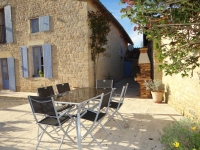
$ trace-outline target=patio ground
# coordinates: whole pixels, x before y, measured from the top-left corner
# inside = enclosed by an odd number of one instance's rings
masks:
[[[115,84],[117,88],[116,92],[120,92],[122,85],[128,82],[129,84],[127,94],[124,105],[121,107],[120,111],[127,120],[128,124],[124,130],[121,130],[114,121],[110,121],[106,126],[106,127],[111,134],[112,138],[108,137],[104,131],[99,127],[93,131],[94,135],[98,141],[102,143],[102,148],[108,150],[164,150],[164,146],[160,144],[159,137],[159,131],[170,122],[181,119],[182,115],[177,112],[166,103],[156,104],[158,103],[153,103],[152,99],[139,99],[139,91],[138,84],[131,78],[126,78]],[[0,150],[34,150],[36,142],[37,126],[31,113],[30,107],[27,101],[26,102],[14,107],[8,107],[13,105],[3,105],[7,107],[0,108]],[[94,141],[90,138],[92,137],[88,136],[83,140],[82,147],[85,150],[96,150],[100,149]],[[66,138],[66,139],[62,146],[61,150],[76,150],[77,146]],[[52,149],[57,149],[58,143],[52,140],[45,136],[45,141],[41,143],[41,144],[51,148]],[[0,92],[0,97],[6,97],[5,100],[9,103],[9,97],[13,100],[14,93],[10,92],[7,96],[5,96],[5,92]],[[74,128],[69,134],[76,140],[76,133]],[[19,95],[27,97],[27,94],[36,94],[34,93],[20,93]],[[0,105],[7,102],[1,100]],[[117,118],[121,122],[122,124],[121,118]],[[106,117],[104,120],[106,121]]]

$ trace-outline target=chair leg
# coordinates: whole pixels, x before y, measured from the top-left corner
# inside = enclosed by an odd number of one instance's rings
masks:
[[[121,116],[121,117],[126,124],[126,121],[122,115],[117,111],[116,113]]]
[[[37,148],[38,148],[42,138],[44,134],[46,129],[47,129],[48,125],[46,125],[45,128],[42,128],[40,125],[39,128],[40,126],[43,130],[40,134],[39,132],[40,135],[38,136],[40,136],[37,141],[38,141],[37,146],[36,144],[36,150],[37,150]],[[39,129],[38,128],[38,130],[39,130]]]
[[[123,131],[124,129],[120,123],[115,119],[114,120],[114,116],[117,114],[117,110],[116,110],[114,111],[113,112],[111,116],[109,113],[107,113],[110,117],[109,118],[104,124],[104,125],[108,123],[112,118]],[[124,119],[124,118],[123,117],[123,119]]]
[[[108,131],[106,129],[101,123],[99,123],[101,126],[103,128],[110,138],[112,138],[112,137]]]
[[[82,124],[80,124],[84,127],[82,128],[85,128],[86,132],[87,131],[83,137],[85,137],[81,139],[83,140],[89,133],[91,136],[96,142],[101,149],[102,149],[101,145],[93,135],[91,132],[92,130],[91,131],[92,128],[89,129],[89,130]],[[93,129],[94,129],[94,128],[93,127]]]
[[[123,131],[124,129],[122,126],[117,120],[113,118],[113,119],[118,125]]]
[[[44,129],[41,125],[39,125],[42,130],[50,137],[54,140],[59,141],[56,139],[52,136],[45,130]],[[47,124],[47,126],[48,126],[48,125]]]
[[[55,128],[53,127],[52,127],[55,133],[59,136],[59,135]]]

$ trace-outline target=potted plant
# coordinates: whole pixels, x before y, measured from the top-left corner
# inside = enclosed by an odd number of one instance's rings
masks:
[[[39,70],[38,72],[40,77],[43,77],[44,75],[42,71],[43,70]]]
[[[147,81],[145,80],[144,84],[146,88],[146,90],[151,90],[152,97],[154,101],[154,102],[159,103],[163,102],[162,101],[164,90],[164,85],[161,80],[157,79],[153,80],[149,80]]]

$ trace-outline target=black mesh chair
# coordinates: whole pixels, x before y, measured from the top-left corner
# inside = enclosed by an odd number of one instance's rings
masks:
[[[117,115],[121,116],[122,120],[123,119],[125,125],[126,123],[126,121],[122,115],[119,111],[119,110],[123,104],[126,93],[128,87],[128,83],[124,86],[123,87],[119,98],[115,97],[112,97],[109,105],[109,110],[111,110],[111,112],[110,114],[108,110],[109,119],[105,122],[105,124],[104,125],[112,119],[116,122],[121,129],[124,129],[120,123],[113,117]]]
[[[38,96],[43,97],[54,96],[55,94],[54,89],[53,91],[53,86],[49,86],[45,87],[37,88],[37,92]]]
[[[81,126],[86,130],[86,132],[82,137],[82,141],[89,133],[91,136],[96,142],[99,146],[100,147],[101,147],[100,143],[97,140],[92,133],[93,130],[99,125],[104,129],[107,134],[111,137],[109,133],[106,129],[101,122],[104,117],[105,117],[107,113],[107,109],[103,109],[104,107],[108,108],[109,100],[110,102],[111,96],[112,94],[115,89],[112,89],[110,94],[104,95],[102,92],[102,94],[98,96],[93,98],[91,101],[94,100],[99,99],[97,107],[93,107],[89,109],[87,107],[86,111],[81,114],[81,119],[83,119],[92,122],[92,124],[89,129],[82,123],[81,122]]]
[[[55,96],[55,93],[53,89],[53,86],[49,86],[45,87],[37,88],[37,92],[38,96],[43,97],[48,97]],[[72,105],[56,105],[56,109],[59,113],[60,112],[64,110],[68,109],[72,107]]]
[[[46,97],[32,96],[28,96],[28,99],[31,106],[32,112],[33,115],[35,120],[38,125],[38,127],[43,131],[39,132],[38,131],[37,139],[38,137],[38,142],[36,146],[36,150],[38,148],[44,134],[45,133],[50,137],[55,140],[55,136],[54,138],[47,129],[49,127],[53,127],[53,128],[57,135],[58,135],[57,128],[60,128],[60,131],[64,132],[61,138],[60,144],[58,149],[60,150],[61,147],[64,139],[66,135],[72,142],[74,142],[75,143],[73,139],[68,135],[68,131],[73,121],[73,119],[70,119],[72,118],[68,116],[66,112],[63,112],[59,114],[55,108],[54,100],[53,97]],[[67,123],[68,121],[68,126],[64,126],[66,127],[66,130],[64,130],[63,125],[65,123]],[[40,116],[42,115],[43,117]]]
[[[69,83],[64,83],[62,84],[56,84],[56,88],[58,93],[59,94],[66,92],[71,90],[70,89]]]
[[[113,80],[96,80],[96,88],[113,88]]]

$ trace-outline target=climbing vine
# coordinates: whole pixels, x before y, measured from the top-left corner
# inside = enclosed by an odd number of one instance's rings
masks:
[[[88,13],[89,22],[89,26],[92,32],[91,37],[90,35],[91,43],[88,45],[90,45],[91,51],[91,59],[94,63],[94,81],[96,80],[97,64],[98,58],[100,53],[102,53],[106,51],[106,48],[104,47],[107,43],[107,36],[110,31],[110,26],[109,21],[106,16],[97,11],[98,12],[90,11]]]
[[[183,77],[184,76],[188,76],[190,72],[192,73],[195,68],[200,66],[198,59],[199,59],[200,47],[200,2],[197,0],[121,0],[119,3],[126,4],[126,7],[121,9],[122,17],[127,17],[133,23],[137,24],[134,28],[135,31],[146,34],[148,39],[155,41],[155,48],[158,53],[157,57],[163,65],[160,65],[160,69],[164,71],[166,75],[169,75],[181,73]],[[167,43],[160,39],[169,39]]]
[[[106,50],[103,46],[107,44],[107,36],[110,31],[110,29],[109,20],[104,15],[99,12],[90,11],[89,13],[88,11],[89,25],[89,26],[92,32],[92,35],[90,37],[91,41],[90,45],[91,51],[91,58],[94,62],[95,64],[98,58],[99,54],[105,52]]]

